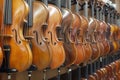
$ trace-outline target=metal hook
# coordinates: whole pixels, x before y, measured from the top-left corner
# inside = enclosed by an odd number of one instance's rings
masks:
[[[10,80],[11,80],[11,73],[8,73],[8,75],[7,79]]]
[[[31,75],[32,77],[31,73],[32,75],[32,71],[28,71],[28,76],[29,80],[31,80]]]
[[[57,80],[60,80],[60,72],[61,72],[59,67],[58,69],[58,75]]]
[[[46,78],[47,74],[46,76],[47,69],[44,69],[43,72],[43,80],[47,80],[47,76]]]

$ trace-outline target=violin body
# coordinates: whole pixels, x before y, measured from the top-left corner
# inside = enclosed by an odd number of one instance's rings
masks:
[[[76,49],[77,53],[77,58],[75,62],[73,63],[76,64],[80,64],[84,62],[85,53],[84,50],[82,43],[80,40],[79,41],[77,37],[79,36],[77,34],[81,24],[81,20],[79,16],[79,14],[75,13],[73,15],[73,19],[72,30],[71,37],[73,42],[75,42]]]
[[[5,32],[1,33],[4,35],[4,44],[2,45],[9,45],[10,47],[9,65],[9,68],[12,69],[16,69],[20,72],[25,70],[29,68],[32,63],[32,54],[28,41],[25,40],[23,36],[22,29],[23,28],[22,23],[24,19],[28,13],[29,7],[28,9],[28,5],[23,1],[25,0],[12,0],[12,24],[10,25],[4,25],[2,28],[2,30]]]
[[[102,41],[104,40],[100,38],[105,35],[104,34],[103,32],[104,32],[100,27],[100,21],[96,20],[95,19],[96,23],[95,35],[95,39],[100,50],[100,56],[104,56],[105,54],[105,49],[104,45]]]
[[[62,41],[59,41],[56,32],[57,34],[56,29],[58,27],[60,27],[60,25],[62,22],[62,14],[59,8],[53,5],[49,5],[48,8],[49,14],[48,21],[47,19],[48,26],[45,32],[45,38],[48,42],[49,45],[47,46],[51,49],[52,53],[52,57],[50,65],[50,68],[53,69],[60,67],[64,62],[65,60],[65,51],[64,50]]]
[[[89,42],[90,41],[91,42],[92,52],[93,52],[91,58],[93,62],[97,60],[99,58],[100,54],[100,50],[99,45],[95,39],[95,33],[94,33],[96,29],[97,25],[96,27],[96,23],[95,19],[90,18],[88,29]]]
[[[74,64],[75,60],[76,62],[77,56],[77,52],[75,44],[70,37],[71,32],[70,31],[70,30],[72,26],[73,20],[73,16],[72,12],[68,9],[62,8],[62,13],[63,17],[61,18],[63,18],[61,26],[62,26],[62,28],[63,32],[62,30],[63,36],[64,41],[63,39],[64,42],[63,44],[65,51],[66,57],[65,62],[65,66],[68,67],[73,64]]]
[[[93,52],[92,51],[91,43],[87,41],[87,35],[86,37],[87,33],[86,35],[88,26],[88,21],[84,16],[80,16],[81,20],[81,26],[80,31],[80,35],[83,39],[82,38],[83,44],[83,50],[85,53],[84,63],[86,63],[90,61],[91,59],[91,57]]]
[[[103,21],[100,22],[100,26],[98,30],[98,31],[100,35],[100,38],[99,38],[102,43],[104,47],[104,52],[103,56],[107,55],[110,51],[110,45],[108,41],[107,42],[108,39],[107,38],[109,34],[108,30],[107,29],[107,24]],[[112,45],[111,48],[112,50]]]
[[[36,67],[40,70],[42,70],[49,66],[49,63],[50,65],[52,55],[51,54],[50,48],[48,48],[48,44],[46,40],[44,38],[43,31],[43,27],[47,26],[46,21],[47,23],[48,15],[49,15],[47,7],[45,6],[46,5],[38,1],[34,1],[33,4],[33,26],[29,28],[29,30],[24,31],[27,32],[25,33],[30,35],[25,35],[26,36],[33,36],[34,38],[30,40],[30,41],[32,45],[31,50],[32,50],[33,60],[33,64],[37,66]]]
[[[105,27],[107,27],[106,35],[107,33],[106,37],[107,36],[108,43],[109,41],[110,49],[109,54],[112,54],[114,52],[116,44],[115,46],[113,43],[113,38],[112,33],[114,33],[110,31],[112,31],[111,25],[109,24]]]

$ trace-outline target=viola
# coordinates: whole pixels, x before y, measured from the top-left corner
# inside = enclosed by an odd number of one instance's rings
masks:
[[[42,70],[49,66],[50,63],[52,58],[52,53],[49,47],[48,48],[48,44],[46,40],[45,39],[44,34],[43,36],[44,30],[47,26],[47,20],[49,15],[47,6],[43,3],[39,1],[34,1],[33,3],[32,1],[33,7],[33,13],[31,9],[30,8],[31,12],[32,13],[28,13],[30,14],[28,15],[33,14],[32,17],[33,15],[33,24],[31,21],[32,25],[30,27],[28,24],[30,20],[29,19],[26,26],[24,26],[24,34],[25,38],[29,40],[29,41],[32,46],[31,48],[33,57],[33,65],[37,65],[35,66],[40,70]],[[31,17],[30,19],[32,19]]]
[[[7,6],[4,7],[5,11],[4,16],[5,16],[4,20],[5,22],[3,23],[5,23],[2,27],[2,32],[3,30],[2,34],[3,40],[4,40],[2,45],[5,47],[8,47],[6,48],[10,49],[10,53],[8,59],[8,64],[10,69],[15,69],[20,72],[25,70],[29,68],[32,63],[32,54],[28,41],[25,40],[23,36],[22,29],[23,28],[22,24],[24,20],[28,13],[29,9],[28,5],[27,4],[24,0],[13,0],[9,1],[11,0],[6,0],[6,3],[4,4],[10,3],[8,4],[12,6],[11,7],[7,5]],[[9,13],[10,14],[11,12],[11,15],[7,15],[7,16],[5,15]]]
[[[55,30],[59,27],[61,27],[62,21],[62,14],[59,8],[54,5],[50,4],[48,6],[49,16],[47,21],[48,25],[48,26],[44,33],[45,37],[45,39],[46,39],[48,43],[48,48],[49,46],[52,52],[52,57],[50,65],[50,68],[53,69],[60,67],[64,62],[65,60],[65,52],[63,46],[63,42],[58,39],[57,34],[57,30]]]

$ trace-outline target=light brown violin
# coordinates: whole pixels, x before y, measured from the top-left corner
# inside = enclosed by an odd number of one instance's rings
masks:
[[[80,16],[81,20],[81,25],[80,32],[80,36],[82,37],[83,49],[84,53],[85,51],[85,55],[84,62],[86,63],[91,60],[92,52],[91,44],[87,41],[87,35],[86,37],[87,33],[88,21],[84,16]]]
[[[116,31],[115,27],[117,27],[113,24],[111,25],[110,26],[110,31],[111,35],[110,33],[110,39],[112,43],[114,48],[113,52],[110,53],[116,53],[114,52],[118,51],[119,47],[119,43],[115,40],[115,35]]]
[[[77,12],[73,13],[73,20],[72,27],[71,38],[74,43],[75,41],[75,44],[77,52],[77,58],[75,62],[73,63],[77,65],[78,65],[84,62],[85,58],[84,60],[85,56],[85,53],[83,47],[82,40],[79,38],[78,37],[80,32],[81,24],[81,19],[79,14],[78,13],[78,9],[77,11],[78,7],[78,0],[76,6],[76,11]]]
[[[39,69],[37,70],[42,70],[49,66],[49,65],[51,61],[52,56],[50,48],[48,46],[47,40],[46,42],[44,35],[43,34],[44,30],[47,26],[47,22],[46,24],[49,15],[47,7],[45,4],[39,1],[35,1],[31,3],[33,3],[33,25],[31,26],[24,26],[24,34],[25,38],[29,39],[32,46],[31,48],[33,57],[33,65],[37,65],[35,66]],[[29,38],[29,37],[34,37],[30,39]]]
[[[2,36],[4,41],[3,42],[3,46],[10,46],[10,53],[9,60],[9,64],[8,64],[10,69],[15,69],[20,72],[25,70],[29,68],[32,63],[32,53],[30,47],[28,43],[29,42],[25,40],[23,36],[23,32],[22,34],[23,28],[22,30],[23,26],[22,24],[24,20],[24,19],[27,15],[29,10],[29,8],[26,2],[23,1],[25,0],[12,0],[8,2],[11,2],[12,6],[11,4],[12,8],[11,6],[12,12],[12,23],[10,24],[4,24],[2,27]],[[7,20],[5,21],[9,20],[7,16],[6,16],[5,20]],[[9,14],[8,13],[6,9],[4,15],[5,17],[5,13]],[[6,4],[8,1],[9,0],[6,0]],[[3,0],[0,0],[2,2],[3,4]],[[5,9],[8,7],[4,8],[6,7],[3,8]],[[5,2],[4,3],[5,5]]]
[[[56,31],[57,27],[61,27],[62,19],[62,14],[59,8],[53,5],[49,4],[48,6],[49,16],[47,21],[48,25],[47,29],[46,29],[44,34],[45,36],[45,38],[48,42],[48,48],[49,46],[52,52],[52,59],[50,64],[50,68],[53,69],[60,67],[64,62],[65,60],[65,52],[63,46],[63,42],[58,40],[57,33]]]

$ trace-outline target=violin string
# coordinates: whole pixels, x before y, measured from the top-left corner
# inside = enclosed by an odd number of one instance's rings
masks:
[[[7,13],[8,7],[7,9],[7,4],[9,7],[9,5],[8,1],[10,0],[6,0],[5,8],[5,12],[6,16],[5,14],[6,18],[7,19],[5,19],[7,23],[8,21],[8,14],[10,13]],[[5,23],[4,29],[5,31],[4,32],[5,36],[7,34],[6,31],[6,27],[5,29],[6,25]],[[5,38],[5,45],[7,45],[7,41],[5,37],[4,40]],[[8,26],[7,25],[7,27],[8,27]]]

